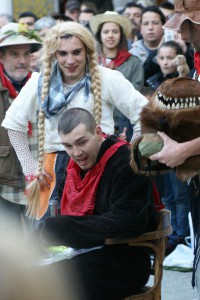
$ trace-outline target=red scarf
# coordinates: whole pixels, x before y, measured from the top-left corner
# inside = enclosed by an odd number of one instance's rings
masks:
[[[107,64],[106,63],[106,59],[105,57],[101,57],[100,59],[102,64],[106,67],[110,67],[114,68],[118,67],[124,63],[131,55],[131,53],[130,53],[126,50],[122,50],[116,55],[118,56]]]
[[[7,88],[9,92],[9,97],[13,99],[15,99],[16,98],[18,94],[12,83],[5,74],[3,67],[3,66],[0,62],[0,75],[1,81],[3,86]],[[32,127],[30,122],[28,122],[28,132],[29,136],[32,136]],[[31,72],[29,72],[27,76],[27,81],[31,76]]]
[[[88,171],[86,175],[82,181],[80,174],[81,169],[71,158],[67,168],[67,179],[65,183],[61,204],[61,215],[72,215],[77,216],[88,215],[92,215],[94,209],[97,190],[99,183],[107,163],[109,159],[118,149],[120,147],[128,143],[121,141],[117,142],[109,148],[106,151],[98,163]]]
[[[194,55],[194,65],[195,69],[199,76],[200,74],[200,52],[195,52]]]

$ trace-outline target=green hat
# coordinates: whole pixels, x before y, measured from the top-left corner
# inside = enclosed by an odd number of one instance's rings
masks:
[[[20,24],[18,23],[10,22],[2,27],[0,30],[0,48],[9,46],[18,45],[31,45],[31,51],[32,53],[40,49],[41,47],[42,41],[38,35],[34,30],[29,30],[24,27]]]

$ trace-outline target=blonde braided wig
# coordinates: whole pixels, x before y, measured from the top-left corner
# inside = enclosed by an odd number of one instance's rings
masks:
[[[90,31],[86,28],[79,24],[75,22],[60,22],[50,29],[44,43],[43,49],[43,53],[41,58],[43,70],[43,82],[41,98],[43,102],[48,94],[49,88],[49,84],[51,76],[51,67],[53,62],[55,58],[55,54],[61,42],[61,38],[67,38],[66,35],[75,36],[80,39],[86,48],[87,57],[90,75],[91,77],[91,91],[93,95],[94,99],[94,105],[93,110],[95,119],[97,124],[100,124],[102,112],[101,99],[101,83],[97,59],[97,45],[95,39]],[[27,211],[27,215],[33,218],[37,216],[38,214],[40,202],[40,184],[38,180],[39,176],[41,175],[43,170],[44,152],[44,120],[45,118],[43,109],[40,108],[39,114],[38,131],[38,144],[39,153],[38,164],[37,177],[28,185],[27,190],[27,198],[28,202]]]

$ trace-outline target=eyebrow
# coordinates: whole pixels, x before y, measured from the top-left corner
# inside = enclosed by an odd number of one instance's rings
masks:
[[[74,143],[77,143],[81,141],[81,140],[86,138],[87,137],[83,136],[74,141]],[[69,143],[68,143],[62,143],[63,145],[67,145],[65,144],[70,145]]]
[[[84,48],[77,48],[73,50],[70,52],[80,51]],[[68,52],[64,50],[58,49],[57,52],[61,52],[68,53]]]

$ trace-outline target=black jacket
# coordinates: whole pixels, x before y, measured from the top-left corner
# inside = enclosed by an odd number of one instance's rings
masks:
[[[157,214],[152,203],[152,199],[149,196],[149,179],[141,175],[134,174],[129,164],[130,160],[130,150],[128,145],[123,145],[117,151],[108,161],[99,184],[94,211],[94,215],[80,216],[60,216],[47,218],[43,226],[42,233],[42,237],[49,245],[65,245],[77,248],[85,248],[94,246],[103,245],[106,238],[119,238],[135,236],[147,231],[154,230],[157,223]],[[116,142],[116,137],[109,137],[102,144],[97,160],[98,162],[109,146]]]
[[[161,72],[159,72],[154,75],[148,78],[146,82],[148,86],[149,86],[154,90],[156,90],[165,80],[177,77],[179,76],[178,72],[172,73],[173,74],[168,74],[168,75],[164,77],[163,73]]]

